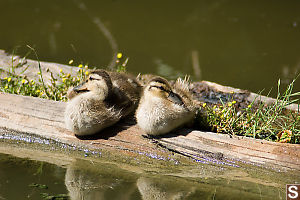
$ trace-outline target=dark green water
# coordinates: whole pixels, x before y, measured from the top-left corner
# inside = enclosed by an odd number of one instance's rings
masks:
[[[216,82],[225,85],[246,89],[257,92],[265,88],[266,92],[273,88],[272,96],[275,96],[277,81],[280,77],[283,83],[289,83],[300,71],[300,1],[294,0],[275,0],[271,1],[265,0],[244,1],[234,0],[197,0],[181,2],[168,0],[164,1],[129,1],[111,0],[107,1],[57,0],[48,1],[30,0],[0,0],[0,22],[1,26],[0,37],[0,48],[11,52],[16,49],[17,54],[24,55],[29,51],[26,44],[35,47],[41,60],[65,63],[74,58],[76,64],[83,63],[88,63],[92,66],[103,67],[109,65],[115,52],[121,52],[130,58],[128,66],[128,70],[134,73],[156,73],[172,78],[178,75],[191,74],[194,81],[203,79]],[[193,69],[192,54],[196,65],[200,67],[201,74],[196,76]],[[295,91],[300,91],[299,80],[295,86]]]
[[[0,154],[0,200],[29,199],[43,199],[42,194],[50,196],[64,195],[73,200],[116,199],[140,199],[147,200],[160,199],[164,200],[171,199],[277,199],[285,199],[285,184],[299,182],[299,176],[293,176],[289,173],[260,169],[254,167],[242,168],[227,168],[223,166],[213,166],[194,163],[189,170],[184,170],[180,172],[167,172],[161,173],[158,169],[154,171],[143,172],[134,168],[123,168],[121,163],[116,164],[106,163],[99,158],[99,162],[76,159],[71,163],[67,164],[62,167],[52,164],[44,162],[19,158],[4,154]],[[32,187],[32,184],[47,186],[48,188]]]

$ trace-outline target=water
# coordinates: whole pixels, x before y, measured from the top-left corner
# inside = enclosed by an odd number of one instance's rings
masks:
[[[57,166],[42,162],[31,160],[23,159],[3,154],[0,154],[0,199],[10,200],[23,199],[41,199],[40,193],[59,194],[68,192],[63,180],[66,172],[66,169]],[[30,186],[33,184],[46,184],[49,189],[40,189],[36,187]]]
[[[300,72],[300,11],[300,2],[295,0],[274,0],[271,4],[268,0],[245,2],[234,0],[221,0],[213,1],[201,0],[185,2],[167,0],[163,1],[128,1],[112,0],[108,1],[56,0],[49,1],[29,0],[0,1],[0,7],[4,8],[0,14],[1,31],[0,36],[0,48],[11,52],[15,49],[18,55],[25,55],[29,50],[26,45],[35,47],[41,60],[65,63],[74,58],[76,64],[87,63],[92,66],[103,67],[111,63],[113,54],[120,51],[130,58],[128,66],[129,71],[135,73],[156,73],[172,78],[179,75],[190,74],[195,81],[204,79],[226,85],[246,89],[257,92],[265,88],[265,94],[273,87],[272,95],[275,96],[277,81],[280,77],[283,83],[287,83]],[[196,75],[192,65],[200,67],[200,74]],[[299,80],[295,86],[295,92],[300,90]],[[31,58],[35,58],[32,53]]]
[[[98,159],[97,161],[85,160],[78,158],[74,159],[70,162],[62,159],[61,164],[57,165],[53,163],[62,157],[52,158],[52,163],[41,161],[15,157],[10,155],[0,153],[0,200],[27,199],[43,199],[43,196],[54,196],[61,195],[68,196],[71,200],[91,199],[205,199],[285,199],[285,184],[288,183],[300,182],[299,176],[293,176],[292,174],[248,166],[248,168],[225,168],[221,166],[206,165],[195,163],[191,166],[179,166],[177,171],[157,168],[150,170],[143,166],[131,167],[122,163],[112,163],[105,160]],[[54,156],[52,151],[47,157]]]

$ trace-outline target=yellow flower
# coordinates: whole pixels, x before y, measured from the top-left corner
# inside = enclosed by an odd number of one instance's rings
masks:
[[[81,68],[84,66],[81,64],[79,64],[78,67]]]
[[[22,79],[21,83],[24,84],[26,83],[26,80],[24,79]]]
[[[203,108],[208,104],[204,103],[202,104]]]
[[[84,73],[87,75],[89,75],[89,72],[87,71]]]
[[[251,108],[253,106],[249,105],[248,104],[248,108]]]
[[[63,83],[65,83],[67,79],[65,78],[62,79]]]
[[[41,75],[41,72],[37,72],[38,75]]]
[[[5,89],[8,89],[8,86],[6,84]]]
[[[118,59],[122,58],[123,54],[122,56],[122,53],[118,53],[117,56]]]
[[[237,102],[236,101],[232,101],[232,104],[236,104]]]
[[[64,70],[60,69],[60,73],[64,72],[62,71]]]
[[[4,77],[4,80],[7,80],[8,78],[9,77]]]
[[[36,90],[36,93],[40,93],[40,90]]]
[[[9,83],[11,81],[11,77],[10,76],[7,80]]]
[[[68,63],[71,65],[74,61],[71,59]]]
[[[71,76],[69,73],[65,76],[68,78]]]
[[[33,80],[31,80],[31,84],[34,85],[35,83],[35,81]]]

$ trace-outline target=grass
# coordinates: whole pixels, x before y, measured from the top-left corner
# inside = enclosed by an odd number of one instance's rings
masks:
[[[278,94],[275,102],[270,105],[266,105],[264,102],[255,100],[246,107],[242,109],[238,109],[234,100],[227,103],[221,101],[221,105],[206,105],[206,103],[202,104],[201,114],[198,119],[198,123],[203,125],[210,130],[219,133],[244,136],[273,141],[285,143],[291,143],[300,144],[300,124],[299,105],[298,107],[298,111],[287,110],[285,107],[297,101],[292,99],[292,97],[299,96],[300,92],[296,93],[292,93],[295,80],[290,83],[282,94],[280,94],[280,79],[278,82]]]
[[[24,73],[30,66],[26,68],[19,74],[14,73],[17,66],[13,66],[13,56],[12,59],[12,63],[7,76],[1,79],[0,86],[0,92],[4,92],[14,94],[44,98],[57,101],[67,101],[66,95],[69,88],[77,85],[86,79],[90,72],[89,66],[81,63],[74,67],[76,72],[74,76],[69,73],[65,73],[62,68],[58,74],[53,74],[48,68],[45,72],[50,74],[50,84],[45,84],[44,76],[39,60],[36,50],[29,46],[28,47],[35,55],[38,61],[38,67],[39,71],[37,73],[38,77],[39,77],[37,81],[29,78],[24,75]],[[116,67],[116,71],[121,72],[125,72],[126,68],[129,58],[125,58],[122,53],[118,53],[117,56]],[[70,65],[73,65],[75,61],[71,60],[67,63]]]
[[[221,101],[221,105],[208,105],[204,102],[200,109],[200,114],[197,118],[197,124],[210,130],[219,133],[234,135],[238,135],[256,138],[280,142],[300,144],[300,119],[299,110],[296,112],[285,109],[286,106],[296,101],[291,98],[300,95],[300,92],[296,93],[292,93],[295,80],[293,80],[282,94],[280,92],[280,81],[278,81],[278,94],[275,102],[269,106],[260,101],[254,101],[245,108],[240,109],[236,106],[237,102],[233,100],[227,103]],[[1,79],[0,88],[1,92],[44,98],[59,101],[67,101],[66,95],[69,88],[77,85],[81,82],[85,80],[89,73],[89,69],[88,65],[79,64],[75,68],[76,73],[73,77],[70,73],[66,73],[61,69],[57,75],[52,73],[48,68],[45,72],[50,73],[50,85],[45,83],[39,61],[38,81],[31,80],[23,74],[27,68],[20,74],[15,73],[16,66],[12,65],[8,73],[8,76]],[[117,55],[116,71],[121,72],[125,72],[128,61],[120,52]],[[74,60],[69,60],[70,65],[74,64]],[[35,50],[29,47],[35,54],[38,60]]]
[[[38,78],[37,82],[31,78],[31,80],[23,74],[24,72],[20,74],[14,74],[14,67],[10,67],[9,75],[3,78],[0,85],[0,91],[13,94],[19,94],[21,95],[37,97],[49,99],[57,101],[67,101],[66,94],[70,86],[71,87],[79,84],[79,82],[83,81],[88,73],[88,65],[84,69],[82,64],[77,66],[77,72],[75,76],[71,76],[71,74],[65,72],[61,69],[59,75],[58,73],[56,77],[48,68],[46,73],[50,73],[50,84],[45,84],[43,76],[42,71],[37,72],[39,78]]]

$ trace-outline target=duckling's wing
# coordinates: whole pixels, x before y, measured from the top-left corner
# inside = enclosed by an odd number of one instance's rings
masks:
[[[139,98],[140,100],[140,95],[142,88],[141,86],[132,75],[125,73],[110,72],[110,75],[113,82],[113,85],[114,87],[119,89],[119,95],[123,95],[127,96],[129,100],[133,102],[134,104],[138,104]]]
[[[185,77],[184,79],[178,78],[173,86],[173,89],[175,93],[179,95],[184,103],[185,106],[191,111],[195,112],[196,108],[196,105],[194,101],[191,93],[189,89],[189,77]]]
[[[173,86],[176,93],[181,94],[179,93],[185,94],[189,93],[189,77],[184,77],[186,78],[182,79],[180,77],[178,78],[177,79],[174,85],[175,86]]]

